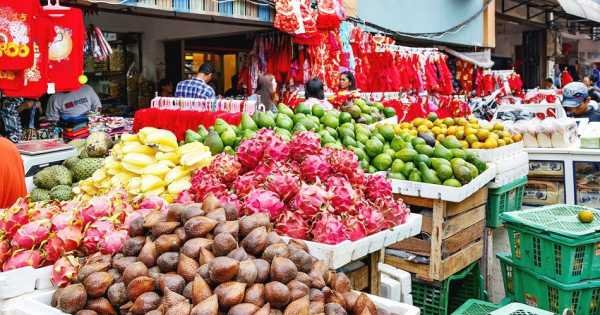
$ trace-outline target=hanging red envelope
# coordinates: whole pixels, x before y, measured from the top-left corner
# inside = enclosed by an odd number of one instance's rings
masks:
[[[32,66],[33,60],[33,51],[32,38],[33,18],[39,14],[41,10],[39,1],[3,0],[0,4],[0,70],[21,70]]]
[[[54,83],[56,92],[64,92],[76,90],[82,86],[78,79],[83,73],[84,58],[83,53],[85,32],[84,31],[83,15],[80,9],[73,8],[61,10],[45,10],[44,14],[49,20],[48,69],[48,83]]]

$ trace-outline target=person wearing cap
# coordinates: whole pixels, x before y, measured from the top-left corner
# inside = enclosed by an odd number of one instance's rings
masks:
[[[590,122],[600,121],[600,113],[598,110],[598,104],[589,97],[588,89],[586,85],[580,82],[572,82],[564,86],[563,91],[563,97],[562,104],[569,116],[576,118],[589,118]]]

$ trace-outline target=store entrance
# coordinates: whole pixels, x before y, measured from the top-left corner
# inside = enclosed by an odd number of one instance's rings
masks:
[[[184,77],[189,78],[193,77],[204,62],[210,62],[214,65],[216,70],[215,77],[211,83],[217,95],[222,94],[233,86],[231,78],[238,72],[238,56],[242,53],[218,53],[207,51],[195,51],[189,50],[185,52],[184,59]]]

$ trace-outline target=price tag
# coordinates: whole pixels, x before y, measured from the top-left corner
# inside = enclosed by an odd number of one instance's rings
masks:
[[[52,82],[47,84],[47,94],[55,94],[56,92],[55,87],[55,83]]]

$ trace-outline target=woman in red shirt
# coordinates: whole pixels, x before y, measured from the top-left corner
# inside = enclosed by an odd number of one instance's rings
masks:
[[[0,160],[0,209],[7,208],[11,206],[18,198],[27,196],[27,192],[25,182],[25,177],[23,163],[20,154],[15,145],[4,137],[0,137],[0,153],[2,157]]]

